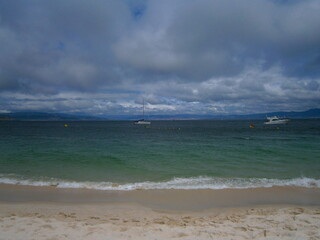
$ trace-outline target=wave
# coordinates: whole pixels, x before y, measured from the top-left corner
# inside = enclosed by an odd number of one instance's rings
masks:
[[[51,186],[59,188],[87,189],[104,190],[124,190],[126,191],[135,190],[168,189],[238,189],[261,188],[266,188],[279,186],[290,186],[312,188],[320,188],[320,179],[306,178],[306,177],[290,179],[278,179],[256,178],[227,178],[205,177],[179,178],[174,178],[168,181],[158,182],[151,182],[147,181],[143,182],[121,184],[110,182],[92,182],[88,181],[84,182],[69,181],[58,179],[35,180],[29,179],[24,179],[21,177],[9,175],[0,175],[0,183],[5,184],[10,184],[28,186]]]

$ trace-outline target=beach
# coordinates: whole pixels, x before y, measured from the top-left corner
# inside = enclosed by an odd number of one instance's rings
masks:
[[[320,193],[319,189],[295,188],[273,188],[242,190],[203,190],[199,191],[189,190],[163,190],[149,191],[145,190],[129,191],[101,191],[81,189],[60,189],[53,187],[30,187],[10,185],[0,185],[1,200],[0,207],[0,240],[35,239],[90,239],[94,240],[105,239],[263,239],[320,239]],[[57,198],[52,198],[53,194]]]
[[[276,206],[211,210],[204,212],[163,212],[128,204],[121,205],[113,204],[102,205],[96,204],[77,204],[79,205],[43,203],[6,204],[1,203],[1,210],[0,239],[6,240],[31,239],[90,239],[94,240],[105,239],[311,239],[320,239],[320,233],[319,227],[320,221],[320,208],[316,207]]]

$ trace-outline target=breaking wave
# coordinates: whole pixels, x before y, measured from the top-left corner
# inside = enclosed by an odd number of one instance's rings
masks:
[[[286,179],[249,178],[227,178],[205,177],[179,178],[174,178],[168,181],[158,182],[151,182],[147,181],[143,182],[129,183],[121,184],[110,182],[91,182],[87,181],[83,182],[69,181],[58,179],[53,179],[53,178],[42,180],[37,180],[25,179],[21,177],[12,175],[0,175],[0,183],[4,184],[8,184],[30,186],[51,186],[59,188],[87,189],[104,190],[123,190],[127,191],[145,189],[145,190],[158,189],[233,189],[264,188],[279,186],[289,186],[313,188],[320,188],[320,179],[315,179],[303,177],[302,178]]]

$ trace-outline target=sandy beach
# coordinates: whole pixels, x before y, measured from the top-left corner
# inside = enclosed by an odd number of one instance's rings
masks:
[[[87,239],[91,240],[108,239],[311,239],[309,240],[320,239],[320,218],[319,189],[291,188],[277,188],[249,190],[207,191],[138,191],[119,192],[96,191],[2,185],[0,185],[0,226],[0,240],[37,239],[57,240],[64,239]],[[300,196],[300,200],[294,204],[290,203],[289,198]],[[226,199],[226,206],[221,206],[221,200],[232,195],[233,199]],[[261,199],[269,196],[269,204],[262,204]],[[212,204],[208,205],[207,198]],[[180,201],[181,207],[177,207]],[[251,202],[246,201],[251,198]]]
[[[48,239],[52,240],[69,239],[88,239],[92,240],[109,239],[308,239],[312,240],[320,239],[320,207],[272,206],[245,208],[212,209],[204,212],[192,212],[158,211],[131,204],[78,204],[24,203],[13,204],[1,203],[0,240],[37,239]]]

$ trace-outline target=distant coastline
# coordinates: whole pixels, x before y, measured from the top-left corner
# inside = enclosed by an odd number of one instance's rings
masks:
[[[277,112],[259,113],[238,115],[234,114],[218,115],[196,114],[187,114],[165,115],[149,115],[147,120],[261,120],[266,118],[266,116],[284,116],[293,119],[315,119],[320,118],[320,108],[316,108],[305,111],[297,112],[292,111],[288,112]],[[61,113],[33,112],[24,111],[26,112],[20,112],[4,113],[0,114],[0,121],[14,121],[12,120],[21,121],[90,121],[123,120],[132,121],[142,117],[139,115],[107,115],[103,116],[85,115],[77,115]]]

